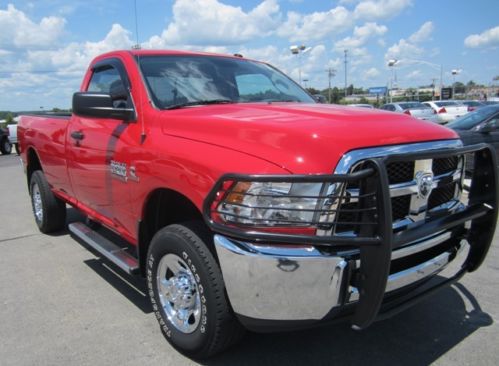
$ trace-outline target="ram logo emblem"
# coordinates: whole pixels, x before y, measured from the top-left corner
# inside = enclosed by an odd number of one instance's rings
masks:
[[[431,193],[432,189],[434,188],[433,173],[431,172],[425,172],[421,171],[416,173],[417,190],[418,188],[417,194],[418,198],[425,199],[427,199]]]

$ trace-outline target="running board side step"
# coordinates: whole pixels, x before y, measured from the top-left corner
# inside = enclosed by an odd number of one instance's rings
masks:
[[[68,224],[68,228],[71,233],[105,257],[127,273],[132,274],[138,273],[139,269],[138,260],[129,254],[126,249],[120,247],[111,241],[104,237],[81,222]]]

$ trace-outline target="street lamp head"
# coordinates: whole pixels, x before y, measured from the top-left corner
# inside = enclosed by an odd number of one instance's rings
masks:
[[[300,50],[299,46],[295,45],[291,45],[293,46],[290,46],[290,50],[292,54],[297,54],[301,51]]]
[[[396,65],[397,63],[398,65],[399,60],[395,59],[389,59],[387,65],[390,67],[392,67]]]
[[[456,75],[460,73],[461,71],[461,69],[454,69],[452,70],[451,71],[452,75]]]

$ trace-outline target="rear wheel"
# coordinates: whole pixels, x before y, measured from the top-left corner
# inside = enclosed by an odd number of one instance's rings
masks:
[[[235,318],[226,298],[223,280],[219,267],[207,245],[210,235],[199,223],[186,223],[181,225],[171,225],[160,230],[154,237],[150,245],[147,262],[147,281],[152,305],[161,328],[167,339],[176,349],[190,357],[199,359],[209,357],[229,347],[242,337],[244,330]]]
[[[6,155],[10,154],[12,150],[12,146],[7,138],[3,138],[0,143],[0,150],[2,154]]]
[[[66,207],[65,203],[54,195],[42,171],[38,170],[32,174],[30,182],[30,190],[32,206],[36,224],[41,232],[48,233],[60,230],[64,228],[66,220]]]

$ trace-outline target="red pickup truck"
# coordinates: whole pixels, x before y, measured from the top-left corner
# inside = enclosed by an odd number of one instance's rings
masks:
[[[176,51],[134,51],[116,51],[97,57],[90,65],[79,91],[73,95],[73,115],[22,116],[19,126],[19,139],[36,223],[43,233],[64,229],[67,203],[83,212],[89,220],[70,224],[69,231],[125,271],[146,278],[151,303],[164,334],[174,347],[194,358],[209,357],[236,342],[245,330],[271,331],[306,327],[349,318],[354,329],[364,329],[374,321],[394,314],[479,267],[491,245],[497,218],[497,176],[494,153],[488,145],[464,147],[454,132],[439,125],[388,112],[319,104],[302,88],[272,66],[241,57]],[[465,157],[475,158],[472,184],[464,184]],[[444,278],[443,271],[450,262],[459,263],[458,269]],[[113,231],[124,244],[110,238],[104,231]]]

